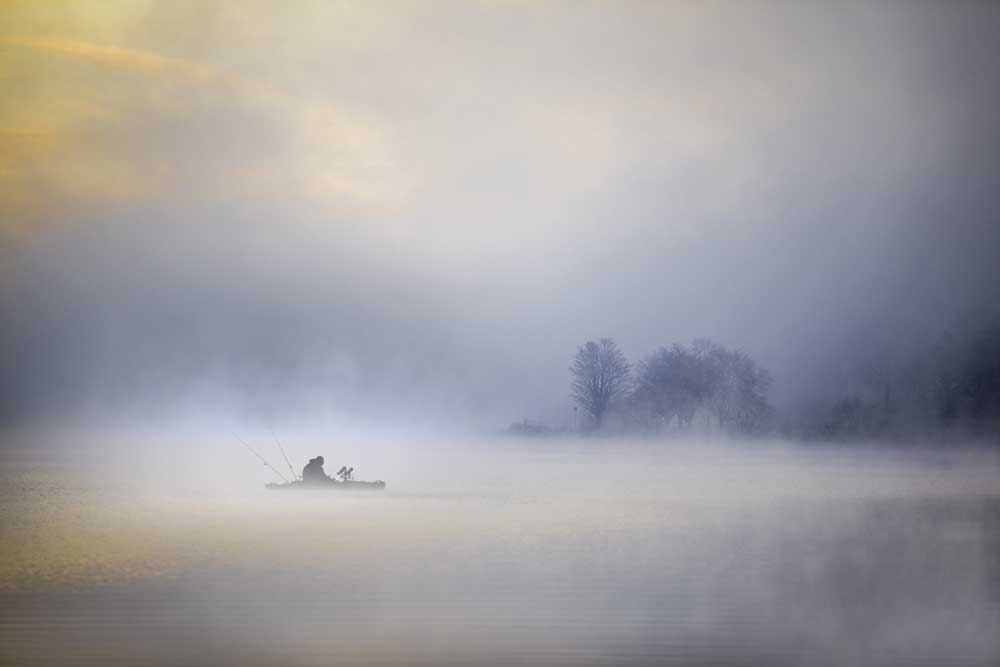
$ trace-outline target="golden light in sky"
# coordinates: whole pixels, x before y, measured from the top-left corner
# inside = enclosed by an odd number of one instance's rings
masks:
[[[328,98],[293,94],[283,89],[280,75],[255,72],[254,56],[274,45],[266,8],[230,6],[225,26],[206,27],[202,10],[144,6],[138,3],[98,3],[85,12],[71,2],[60,8],[50,3],[25,2],[8,5],[0,33],[0,64],[5,88],[0,110],[0,207],[5,235],[47,218],[96,210],[104,206],[174,196],[253,199],[269,196],[317,201],[326,206],[387,206],[396,202],[407,187],[393,171],[392,149],[376,122],[360,120]],[[190,47],[201,38],[214,42],[205,48]],[[215,43],[221,34],[232,43]],[[160,17],[161,11],[176,15],[171,19]],[[334,8],[325,18],[337,16]]]

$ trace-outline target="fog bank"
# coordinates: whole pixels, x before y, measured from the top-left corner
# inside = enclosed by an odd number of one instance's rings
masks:
[[[863,351],[892,356],[898,346],[965,334],[1000,316],[998,172],[1000,79],[997,74],[999,12],[993,4],[841,6],[768,4],[480,5],[299,6],[106,3],[89,13],[64,5],[14,3],[0,29],[0,70],[6,83],[0,112],[0,419],[13,425],[62,419],[166,421],[195,417],[432,429],[494,428],[527,416],[559,425],[570,419],[567,369],[577,344],[612,335],[633,360],[662,345],[704,337],[747,351],[774,374],[773,401],[786,415],[841,391],[840,371]]]

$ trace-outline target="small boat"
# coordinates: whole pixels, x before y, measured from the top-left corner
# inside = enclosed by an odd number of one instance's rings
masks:
[[[304,491],[349,490],[383,490],[387,484],[383,480],[371,481],[348,480],[340,481],[331,479],[330,481],[317,483],[307,483],[299,480],[283,483],[269,483],[265,485],[268,490],[300,490]]]
[[[324,458],[320,456],[310,459],[307,465],[303,470],[301,477],[297,476],[276,434],[275,439],[292,476],[293,480],[289,482],[280,471],[242,439],[234,433],[237,440],[252,454],[280,478],[285,481],[281,483],[268,483],[264,486],[269,490],[297,490],[304,491],[323,490],[341,490],[350,491],[383,490],[387,484],[383,480],[371,481],[354,480],[352,476],[354,468],[344,466],[336,473],[339,478],[327,476],[323,469]],[[308,477],[310,481],[305,481],[303,477]]]

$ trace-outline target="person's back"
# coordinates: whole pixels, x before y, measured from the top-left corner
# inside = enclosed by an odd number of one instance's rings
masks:
[[[303,469],[302,474],[302,479],[304,483],[320,483],[329,481],[329,477],[325,473],[323,469],[324,460],[322,456],[311,459]]]

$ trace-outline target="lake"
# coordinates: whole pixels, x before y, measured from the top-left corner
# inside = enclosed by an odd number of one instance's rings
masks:
[[[42,448],[3,454],[0,518],[0,662],[15,665],[424,665],[457,664],[604,665],[995,665],[1000,663],[1000,458],[991,450],[840,448],[746,443],[737,445],[564,440],[520,441],[488,438],[444,443],[352,441],[339,449],[318,442],[290,443],[294,461],[323,452],[329,472],[354,461],[358,478],[387,480],[384,493],[276,493],[263,490],[269,473],[231,442],[160,448],[157,460],[123,454],[126,464],[111,466],[92,455],[57,455]],[[206,470],[189,465],[191,451],[224,450]]]

